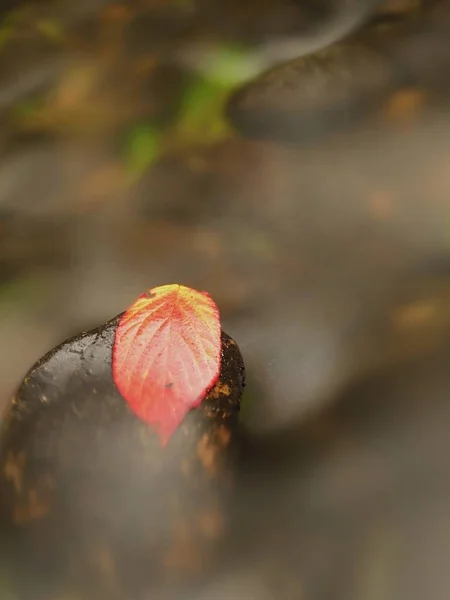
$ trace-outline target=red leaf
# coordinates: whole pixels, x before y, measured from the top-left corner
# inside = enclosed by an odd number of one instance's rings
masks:
[[[198,406],[219,378],[221,357],[221,328],[218,308],[207,292],[199,292],[184,286],[175,284],[154,288],[145,293],[122,315],[115,334],[112,365],[114,382],[134,413],[157,430],[164,446],[189,410]]]

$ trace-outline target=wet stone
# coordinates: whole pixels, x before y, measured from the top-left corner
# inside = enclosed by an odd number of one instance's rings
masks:
[[[371,40],[352,39],[340,42],[314,54],[301,57],[275,67],[235,92],[230,98],[227,108],[227,114],[232,124],[245,136],[293,140],[312,139],[330,131],[338,129],[358,120],[380,104],[398,83],[399,77],[395,66],[386,54]]]
[[[214,560],[214,550],[226,528],[226,508],[233,483],[233,460],[240,401],[244,384],[244,367],[237,344],[227,334],[222,333],[222,366],[219,380],[199,407],[189,413],[166,447],[162,448],[157,434],[131,413],[111,379],[111,354],[119,316],[103,326],[70,339],[46,355],[30,370],[4,416],[0,440],[0,536],[9,560],[2,570],[10,574],[19,600],[75,597],[90,600],[157,597],[161,586],[184,585],[200,576]]]

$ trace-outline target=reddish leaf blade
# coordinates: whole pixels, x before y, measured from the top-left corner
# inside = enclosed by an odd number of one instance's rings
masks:
[[[141,295],[138,299],[121,317],[115,336],[112,365],[114,382],[134,413],[157,431],[164,445],[175,431],[189,410],[198,406],[219,377],[221,358],[221,331],[218,307],[206,292],[199,292],[184,286],[174,284],[155,288]]]

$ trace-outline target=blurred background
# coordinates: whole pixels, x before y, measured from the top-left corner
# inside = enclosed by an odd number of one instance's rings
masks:
[[[122,311],[145,289],[174,282],[209,291],[220,307],[224,329],[238,341],[249,373],[241,420],[246,433],[238,498],[223,569],[203,589],[204,598],[389,600],[448,599],[450,586],[450,87],[450,5],[444,0],[134,0],[115,3],[103,0],[0,1],[0,398],[3,406],[35,360],[68,336],[98,325]]]

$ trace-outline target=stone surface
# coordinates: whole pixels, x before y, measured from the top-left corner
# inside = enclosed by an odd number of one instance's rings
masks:
[[[190,412],[164,450],[158,436],[132,413],[111,380],[111,353],[118,316],[104,326],[71,339],[48,354],[28,373],[7,412],[1,429],[0,452],[0,516],[1,538],[9,560],[7,570],[12,574],[18,598],[50,600],[71,595],[84,599],[139,598],[145,593],[156,593],[163,583],[186,583],[205,571],[214,559],[214,549],[223,534],[226,523],[226,505],[233,479],[231,465],[239,408],[244,382],[244,369],[240,353],[234,341],[222,333],[223,355],[220,379],[197,410]]]

